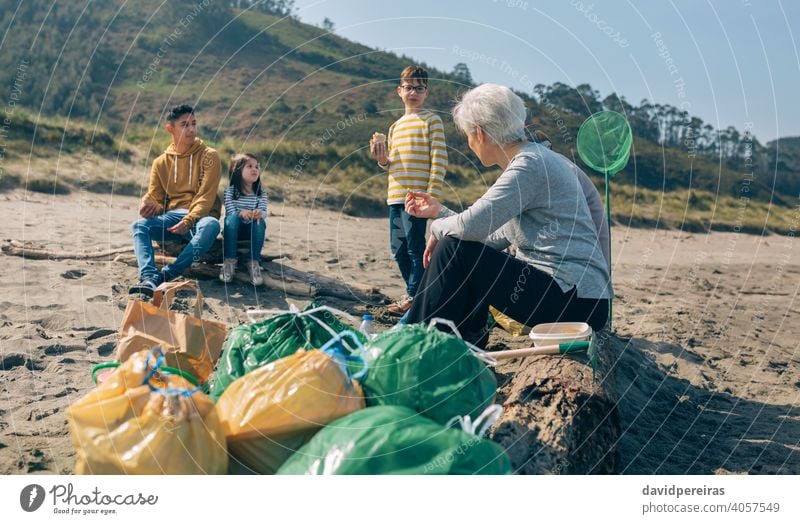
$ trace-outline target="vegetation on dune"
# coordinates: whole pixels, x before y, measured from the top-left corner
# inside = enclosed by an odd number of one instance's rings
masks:
[[[335,34],[332,20],[318,28],[295,19],[292,0],[214,2],[160,1],[92,3],[90,10],[80,3],[0,0],[0,19],[7,32],[0,55],[0,83],[8,94],[0,134],[1,190],[22,186],[35,190],[61,193],[81,189],[139,194],[150,162],[169,142],[159,123],[166,107],[185,101],[197,105],[202,138],[219,149],[223,157],[244,150],[257,153],[267,171],[267,183],[276,198],[312,200],[356,214],[384,214],[385,178],[366,152],[367,140],[374,130],[386,130],[403,110],[394,89],[399,71],[414,59],[356,44]],[[635,134],[630,164],[613,181],[613,210],[617,221],[631,225],[733,230],[790,232],[798,218],[795,209],[800,188],[800,138],[784,138],[764,145],[746,129],[717,129],[679,108],[643,100],[636,106],[614,92],[604,97],[588,84],[573,86],[558,83],[521,94],[531,114],[530,125],[550,135],[554,149],[581,164],[575,152],[575,136],[584,119],[598,110],[611,109],[625,113]],[[450,152],[446,202],[461,209],[483,193],[499,173],[479,165],[447,117],[457,96],[473,84],[468,64],[458,63],[450,73],[431,68],[429,107],[443,115]],[[57,168],[47,169],[45,159],[68,159]],[[602,178],[587,170],[601,188]]]

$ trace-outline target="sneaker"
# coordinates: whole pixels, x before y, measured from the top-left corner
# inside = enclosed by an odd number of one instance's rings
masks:
[[[260,263],[256,261],[252,261],[248,263],[248,271],[250,275],[253,286],[261,286],[264,282],[261,271]]]
[[[227,259],[223,261],[221,271],[219,277],[223,283],[229,283],[233,281],[236,269],[237,264],[237,260],[233,259]]]
[[[161,283],[163,279],[160,274],[156,277],[144,278],[138,283],[129,288],[129,294],[142,294],[152,298],[155,290]]]
[[[386,309],[389,314],[399,316],[403,316],[410,308],[413,302],[413,297],[406,294],[402,296],[399,300],[394,303],[389,305]]]

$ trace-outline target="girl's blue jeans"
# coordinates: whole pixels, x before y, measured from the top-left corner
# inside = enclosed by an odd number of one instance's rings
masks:
[[[250,260],[260,262],[261,253],[265,239],[266,229],[266,223],[264,219],[254,222],[246,222],[237,214],[226,216],[224,220],[223,241],[223,251],[225,259],[237,259],[237,242],[240,240],[250,240]]]

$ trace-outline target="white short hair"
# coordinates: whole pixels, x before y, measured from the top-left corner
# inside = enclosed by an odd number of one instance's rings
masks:
[[[507,87],[495,84],[483,84],[466,92],[453,109],[453,118],[456,126],[462,133],[473,134],[478,125],[497,145],[503,145],[525,139],[525,122],[527,114],[524,103],[520,97]]]

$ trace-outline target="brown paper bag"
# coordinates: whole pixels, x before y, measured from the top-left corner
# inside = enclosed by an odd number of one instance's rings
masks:
[[[119,362],[124,362],[132,355],[142,350],[160,346],[165,354],[165,365],[185,371],[191,374],[201,382],[207,381],[220,354],[227,331],[226,323],[202,319],[203,295],[195,281],[164,283],[156,289],[151,303],[135,300],[129,301],[122,322],[116,356]],[[196,298],[194,315],[188,315],[170,310],[176,291],[183,290],[195,290]]]

